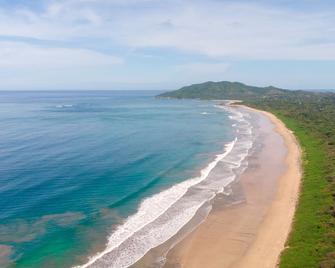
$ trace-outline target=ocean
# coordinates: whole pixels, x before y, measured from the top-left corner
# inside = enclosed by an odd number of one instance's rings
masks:
[[[154,97],[160,92],[152,91],[24,91],[19,92],[1,91],[0,96],[0,247],[0,267],[127,267],[133,264],[151,249],[163,243],[173,236],[201,210],[205,218],[211,208],[211,201],[217,194],[229,194],[228,186],[247,165],[246,157],[252,145],[252,129],[247,115],[230,108],[224,108],[211,101],[158,99]]]

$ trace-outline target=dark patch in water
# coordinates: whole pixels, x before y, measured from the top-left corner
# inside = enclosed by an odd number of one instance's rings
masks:
[[[32,223],[26,220],[20,219],[14,221],[6,224],[0,225],[0,242],[15,243],[26,242],[31,241],[38,237],[42,235],[46,232],[46,228],[48,224],[53,224],[57,226],[63,227],[67,227],[72,225],[76,223],[81,220],[85,219],[86,217],[85,215],[79,212],[67,212],[62,214],[54,214],[46,215],[42,217],[38,220]]]

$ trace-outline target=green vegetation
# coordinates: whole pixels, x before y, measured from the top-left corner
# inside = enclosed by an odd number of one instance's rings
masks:
[[[332,194],[334,193],[334,178],[331,177],[332,169],[331,165],[332,161],[328,153],[327,144],[316,132],[311,131],[295,118],[293,116],[283,115],[283,112],[267,109],[269,111],[275,114],[294,132],[300,143],[303,151],[303,169],[304,173],[299,204],[296,213],[292,232],[286,248],[282,254],[281,259],[280,267],[320,267],[327,268],[334,267],[335,263],[334,252],[335,252],[334,211]]]
[[[281,258],[280,267],[314,267],[331,268],[335,267],[335,208],[334,204],[335,192],[335,93],[327,93],[283,90],[271,87],[264,88],[251,87],[238,83],[222,82],[216,83],[208,82],[203,84],[186,87],[176,91],[163,94],[159,97],[193,98],[206,99],[240,99],[247,105],[274,113],[294,132],[299,141],[303,151],[303,179],[300,197],[291,234]],[[206,85],[211,85],[207,93]],[[235,85],[237,85],[237,90],[235,95]],[[249,93],[255,88],[255,93]]]
[[[335,142],[335,122],[334,118],[335,112],[335,97],[328,94],[318,94],[312,99],[302,94],[299,97],[295,96],[280,98],[272,98],[255,101],[246,102],[246,104],[262,109],[267,110],[275,114],[294,132],[300,143],[303,151],[303,178],[300,198],[295,217],[293,228],[286,248],[282,254],[281,258],[280,267],[314,267],[331,268],[335,267],[335,211],[334,207],[335,187]]]
[[[258,87],[250,86],[237,82],[230,82],[224,81],[222,82],[207,82],[200,84],[195,84],[190,86],[186,86],[178,90],[161,94],[159,97],[168,97],[181,99],[182,98],[207,99],[220,99],[224,96],[225,99],[237,99],[246,98],[251,99],[258,98],[262,96],[273,96],[285,94],[290,91],[286,90],[277,88],[271,86],[262,88],[263,87]]]

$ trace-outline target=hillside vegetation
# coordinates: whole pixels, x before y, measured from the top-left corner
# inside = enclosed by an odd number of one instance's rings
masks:
[[[250,86],[237,82],[233,82],[223,81],[221,82],[208,82],[186,86],[174,91],[164,93],[159,96],[162,97],[180,98],[211,99],[228,99],[251,98],[257,98],[264,95],[271,96],[281,95],[290,91],[270,86],[268,87],[260,87]]]
[[[235,82],[208,82],[201,84],[193,85],[162,94],[158,97],[204,99],[237,99],[243,101],[246,105],[271,112],[278,116],[297,136],[303,151],[303,178],[301,192],[292,230],[286,248],[281,256],[280,267],[312,267],[331,268],[335,267],[335,159],[335,94],[304,91],[293,91],[270,87],[254,87]]]

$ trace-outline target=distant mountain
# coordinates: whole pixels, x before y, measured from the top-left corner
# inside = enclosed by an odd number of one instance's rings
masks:
[[[235,82],[223,81],[221,82],[207,82],[199,84],[195,84],[188,86],[183,87],[177,90],[163,93],[157,96],[159,97],[172,98],[176,98],[180,99],[184,98],[199,99],[248,99],[279,96],[289,94],[293,92],[289,90],[277,88],[272,86],[264,87],[258,87],[246,85],[239,82]]]
[[[335,93],[335,89],[308,89],[307,91],[319,92],[326,93]]]

